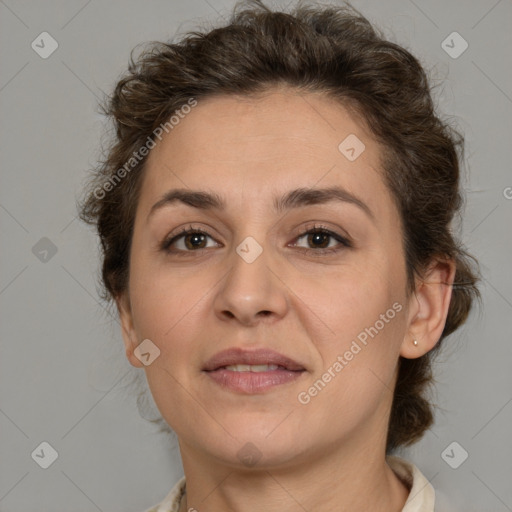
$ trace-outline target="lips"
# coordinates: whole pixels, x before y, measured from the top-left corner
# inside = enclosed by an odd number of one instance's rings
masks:
[[[239,366],[254,366],[273,365],[289,371],[303,371],[306,369],[297,362],[281,354],[269,349],[258,349],[250,351],[238,348],[233,348],[218,353],[208,360],[203,369],[205,371],[213,371],[228,367]],[[253,371],[249,368],[244,371]],[[261,371],[261,369],[256,369],[255,371]]]
[[[250,351],[237,348],[233,348],[218,353],[207,362],[203,370],[207,376],[224,390],[244,394],[261,394],[269,391],[281,385],[297,380],[306,370],[301,364],[283,355],[268,349],[259,349]]]

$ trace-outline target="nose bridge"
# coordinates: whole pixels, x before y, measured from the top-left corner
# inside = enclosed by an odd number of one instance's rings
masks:
[[[225,279],[216,296],[214,306],[216,314],[225,318],[226,316],[238,318],[242,323],[250,323],[256,320],[257,316],[273,314],[279,316],[284,315],[287,305],[285,288],[277,277],[272,269],[275,265],[272,256],[273,252],[267,244],[264,232],[260,229],[257,234],[254,229],[255,236],[246,236],[234,249],[229,262],[230,267]]]

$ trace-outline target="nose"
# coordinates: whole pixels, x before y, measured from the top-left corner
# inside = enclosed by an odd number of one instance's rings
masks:
[[[260,255],[253,261],[249,258],[245,258],[234,250],[229,262],[231,266],[217,291],[214,301],[214,312],[223,321],[236,321],[245,326],[252,326],[263,320],[268,323],[272,323],[285,316],[288,307],[287,288],[279,274],[279,267],[271,257],[271,251],[264,248]]]

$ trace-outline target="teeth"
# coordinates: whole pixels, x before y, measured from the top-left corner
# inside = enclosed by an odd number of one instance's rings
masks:
[[[274,364],[252,365],[239,364],[237,365],[229,365],[224,368],[230,371],[245,372],[260,372],[277,370],[280,366]]]

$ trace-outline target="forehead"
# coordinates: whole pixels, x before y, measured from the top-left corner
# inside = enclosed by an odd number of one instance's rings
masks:
[[[383,182],[380,169],[380,147],[365,128],[344,106],[322,94],[300,93],[295,90],[280,88],[256,97],[225,95],[199,99],[197,104],[151,151],[147,160],[140,207],[148,212],[153,202],[169,189],[182,188],[214,190],[231,201],[238,200],[241,207],[245,201],[262,201],[280,191],[284,192],[293,188],[340,185],[371,203],[387,202],[389,194]]]

